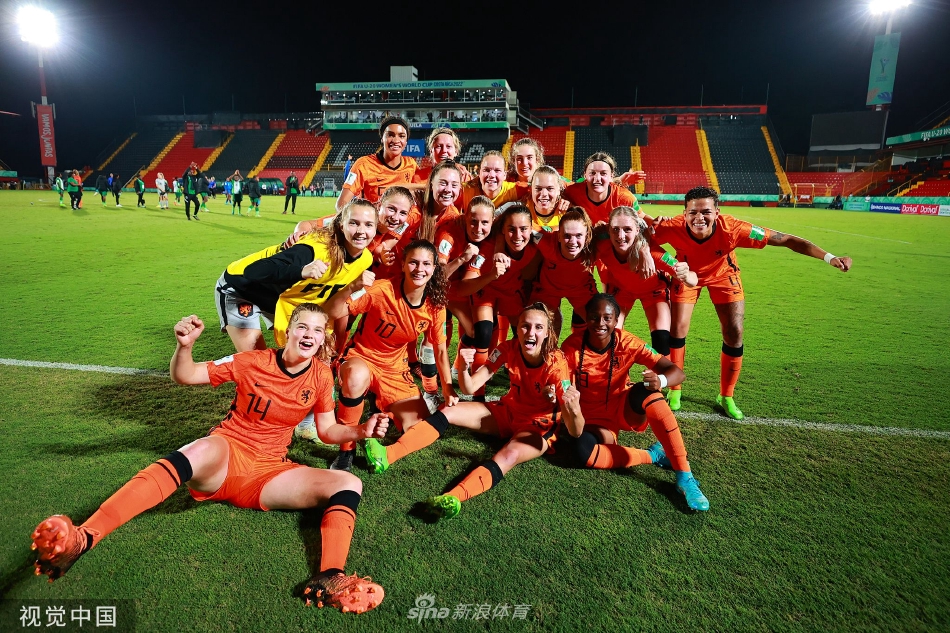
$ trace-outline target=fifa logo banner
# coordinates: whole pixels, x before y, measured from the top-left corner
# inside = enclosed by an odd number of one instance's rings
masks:
[[[879,35],[875,37],[875,41],[871,64],[866,105],[870,106],[875,105],[888,104],[892,102],[893,89],[900,42],[900,33],[892,33],[885,35]]]
[[[53,109],[51,105],[44,105],[36,104],[36,116],[38,123],[40,141],[41,157],[41,164],[44,166],[56,166],[56,156],[54,134]]]

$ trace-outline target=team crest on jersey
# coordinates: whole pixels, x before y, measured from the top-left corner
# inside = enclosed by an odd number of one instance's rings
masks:
[[[501,355],[501,350],[496,348],[490,354],[488,359],[489,363],[493,363],[496,362]]]
[[[233,355],[228,355],[228,356],[218,359],[214,361],[214,365],[219,366],[228,363],[232,362],[234,358]]]
[[[761,241],[765,239],[765,232],[763,228],[753,225],[750,231],[750,239],[757,241]]]
[[[418,332],[422,332],[426,330],[429,326],[429,322],[426,320],[422,320],[420,321],[419,321],[416,327]]]
[[[298,393],[297,400],[299,404],[307,406],[311,404],[314,398],[314,390],[310,388],[304,388]]]
[[[240,316],[247,318],[251,316],[253,312],[253,304],[246,302],[242,302],[237,305],[237,310]]]
[[[443,239],[440,243],[438,250],[441,255],[448,256],[451,251],[452,245],[448,240]]]

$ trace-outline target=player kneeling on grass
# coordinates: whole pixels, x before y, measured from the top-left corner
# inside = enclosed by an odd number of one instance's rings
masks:
[[[366,578],[345,575],[344,570],[362,490],[360,479],[348,473],[307,467],[285,459],[294,428],[305,414],[314,412],[321,439],[328,444],[384,436],[390,420],[384,415],[373,415],[363,426],[349,427],[337,424],[333,412],[333,377],[327,364],[332,354],[332,341],[326,341],[327,315],[315,304],[303,304],[294,311],[287,333],[287,345],[282,349],[253,350],[205,363],[193,362],[192,347],[205,328],[197,316],[184,317],[174,328],[178,344],[170,364],[170,375],[177,383],[191,385],[237,383],[236,395],[228,416],[205,437],[196,440],[144,469],[102,504],[86,522],[77,527],[65,515],[55,515],[41,522],[32,535],[33,549],[37,550],[36,573],[58,579],[85,553],[116,528],[168,498],[184,483],[197,501],[226,501],[238,507],[265,510],[303,510],[324,506],[321,527],[322,558],[319,573],[307,583],[304,593],[306,603],[328,604],[344,611],[362,612],[377,607],[385,595],[381,587]]]
[[[525,307],[518,319],[517,338],[506,341],[488,355],[488,362],[471,375],[471,368],[475,355],[473,347],[459,352],[465,364],[459,371],[459,383],[463,392],[471,394],[483,386],[502,365],[506,366],[512,388],[496,403],[462,402],[438,412],[409,429],[395,444],[383,448],[374,438],[366,440],[367,458],[374,472],[383,472],[398,458],[435,442],[450,424],[483,433],[510,439],[500,451],[470,472],[459,484],[444,494],[432,497],[427,502],[427,510],[437,518],[452,518],[460,511],[461,503],[492,488],[515,466],[541,456],[547,451],[556,425],[559,403],[563,396],[564,383],[569,384],[569,371],[563,355],[557,348],[553,325],[554,316],[543,303],[538,302]],[[572,415],[565,411],[565,417]]]
[[[688,262],[690,269],[698,275],[698,284],[691,288],[678,279],[674,281],[671,297],[672,324],[670,342],[670,358],[680,369],[684,367],[686,337],[694,308],[702,289],[707,288],[721,324],[723,342],[720,363],[720,394],[716,399],[717,406],[729,417],[740,420],[745,417],[732,399],[742,366],[743,344],[744,296],[735,252],[737,248],[763,248],[767,245],[784,247],[801,254],[821,260],[845,273],[852,265],[851,257],[837,257],[805,239],[756,226],[727,215],[720,215],[718,192],[706,187],[695,187],[686,194],[684,215],[662,220],[654,224],[653,244],[669,244],[675,248],[677,260]],[[670,409],[680,410],[681,391],[678,385],[669,392]]]
[[[594,296],[586,305],[586,330],[573,333],[561,346],[575,382],[564,394],[565,423],[567,435],[559,434],[569,453],[581,468],[612,469],[651,464],[674,470],[678,487],[692,510],[708,511],[709,503],[691,474],[684,443],[676,419],[659,389],[680,384],[684,377],[683,371],[632,334],[617,328],[621,309],[612,295],[600,293]],[[618,431],[644,432],[648,424],[659,441],[645,450],[624,447],[617,443]],[[642,382],[630,383],[629,372],[636,363],[645,367]]]

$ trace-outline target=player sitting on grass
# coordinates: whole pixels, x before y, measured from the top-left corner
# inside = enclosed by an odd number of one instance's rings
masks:
[[[332,341],[326,338],[327,315],[315,304],[302,304],[293,312],[285,348],[248,351],[207,363],[194,363],[191,348],[205,328],[198,316],[184,317],[174,328],[177,346],[169,366],[172,379],[183,385],[237,383],[235,399],[226,418],[207,435],[162,458],[139,473],[102,504],[88,520],[76,528],[67,516],[57,514],[41,522],[32,535],[33,549],[37,550],[36,574],[46,573],[51,581],[63,575],[83,555],[116,528],[168,498],[184,483],[197,501],[226,501],[238,507],[265,510],[302,510],[325,506],[321,522],[321,571],[308,582],[303,592],[306,603],[328,604],[346,611],[362,612],[377,607],[385,595],[382,588],[368,579],[345,575],[344,571],[362,491],[362,481],[348,473],[307,467],[285,459],[294,427],[307,413],[314,412],[322,441],[336,444],[385,434],[389,421],[385,415],[373,415],[364,425],[349,427],[336,423],[333,411],[333,378],[327,363],[332,355]]]
[[[397,459],[433,443],[443,434],[449,424],[508,439],[504,447],[490,459],[473,469],[461,482],[446,493],[427,499],[427,510],[436,518],[451,518],[459,513],[461,503],[492,488],[515,466],[541,456],[548,450],[557,420],[558,405],[563,395],[564,384],[569,382],[569,370],[562,354],[558,349],[553,331],[553,314],[543,303],[534,303],[525,308],[518,319],[517,338],[506,341],[490,353],[487,364],[476,370],[474,377],[470,373],[475,354],[472,348],[462,349],[460,354],[465,364],[459,372],[459,382],[463,392],[471,394],[484,385],[502,365],[507,367],[511,388],[497,403],[463,402],[437,412],[411,428],[394,444],[383,448],[374,438],[366,441],[367,459],[374,472],[384,472]]]
[[[720,321],[723,338],[721,358],[720,394],[716,399],[717,405],[731,418],[740,420],[745,417],[733,400],[735,386],[738,380],[742,363],[743,339],[744,296],[735,252],[737,248],[763,248],[767,245],[782,246],[798,253],[819,259],[844,272],[848,271],[853,263],[850,257],[837,257],[802,238],[756,226],[727,215],[720,215],[717,191],[706,187],[695,187],[686,194],[684,215],[656,222],[652,240],[656,245],[669,244],[675,248],[677,259],[687,262],[698,277],[698,285],[690,287],[678,280],[674,281],[672,293],[672,323],[670,345],[670,359],[682,369],[684,365],[686,339],[693,310],[703,287],[707,288]],[[681,389],[676,385],[669,393],[670,408],[675,411],[681,408]]]
[[[565,392],[563,403],[570,416],[564,416],[567,434],[557,433],[566,447],[578,466],[597,469],[611,469],[653,464],[675,470],[678,490],[683,493],[690,509],[708,511],[709,504],[691,473],[683,440],[677,421],[660,391],[663,387],[682,383],[684,372],[632,334],[617,327],[620,307],[612,295],[600,293],[594,296],[586,305],[587,330],[574,332],[561,346],[574,378],[574,384]],[[645,450],[621,447],[616,440],[619,431],[644,432],[648,424],[659,441]],[[645,366],[642,382],[630,384],[629,373],[634,364]]]

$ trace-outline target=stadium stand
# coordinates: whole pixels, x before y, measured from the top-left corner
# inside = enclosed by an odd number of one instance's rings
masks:
[[[918,182],[914,184],[907,190],[899,194],[901,196],[924,197],[950,196],[950,180],[943,178],[933,178]]]
[[[760,126],[753,124],[749,125],[734,124],[730,125],[704,125],[713,164],[721,187],[721,193],[734,194],[768,194],[777,195],[780,189],[771,154]]]
[[[516,142],[522,138],[528,136],[538,142],[544,150],[545,158],[545,163],[553,167],[563,174],[564,170],[564,161],[567,127],[553,126],[540,130],[532,130],[529,134],[525,134],[519,131],[513,131],[511,137],[512,143]]]
[[[258,175],[262,179],[275,178],[285,182],[291,171],[295,171],[302,184],[304,175],[308,173],[315,164],[329,140],[326,136],[314,136],[302,130],[290,130],[285,133],[284,137],[265,167]]]
[[[696,134],[697,128],[690,126],[674,126],[654,125],[649,128],[648,145],[639,147],[642,170],[646,172],[645,193],[683,193],[696,186],[711,184],[703,165]]]
[[[174,137],[176,133],[166,130],[152,130],[137,133],[105,162],[102,166],[83,179],[91,187],[100,173],[117,173],[127,180],[132,177],[135,173],[149,164],[153,159]],[[146,180],[146,186],[154,187],[154,178],[150,181]]]
[[[246,177],[250,171],[256,166],[270,146],[277,137],[280,131],[267,129],[238,129],[228,144],[208,170],[209,175],[214,175],[219,182],[224,180],[238,170]]]
[[[348,155],[352,155],[354,160],[362,156],[368,155],[376,152],[379,146],[379,141],[364,141],[360,142],[343,142],[338,145],[334,143],[331,149],[330,154],[325,164],[325,168],[341,170],[344,168]]]
[[[618,174],[630,170],[631,160],[629,146],[615,146],[609,134],[612,128],[597,124],[593,121],[590,127],[575,127],[572,173],[575,179],[583,176],[583,166],[587,158],[594,153],[602,151],[611,154],[617,162],[618,168]],[[543,146],[547,155],[547,145]]]
[[[181,177],[190,163],[195,162],[201,166],[214,150],[214,148],[194,148],[194,131],[188,131],[183,134],[179,140],[158,163],[147,172],[143,178],[147,186],[154,186],[154,181],[158,172],[163,172],[167,179]],[[125,173],[122,178],[126,178]]]

